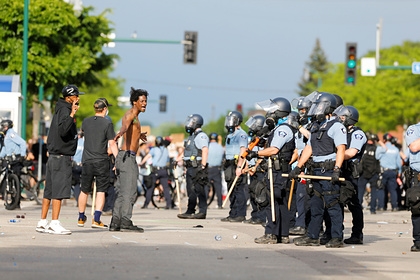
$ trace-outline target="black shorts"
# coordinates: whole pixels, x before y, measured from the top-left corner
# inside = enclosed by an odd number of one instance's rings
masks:
[[[109,159],[105,159],[101,160],[89,161],[84,162],[82,166],[81,185],[81,189],[84,193],[88,193],[92,191],[92,184],[95,178],[97,192],[106,192],[110,184],[110,163]]]
[[[71,193],[72,175],[72,162],[70,156],[56,155],[50,155],[47,162],[46,173],[46,181],[44,193],[44,198],[49,199],[66,199],[70,198]]]

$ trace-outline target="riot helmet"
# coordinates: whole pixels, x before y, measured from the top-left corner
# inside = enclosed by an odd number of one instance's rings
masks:
[[[374,142],[379,140],[378,136],[377,135],[377,134],[369,132],[366,132],[366,136],[368,140],[374,141]]]
[[[359,119],[359,115],[358,111],[355,107],[351,106],[347,106],[341,105],[338,108],[333,111],[333,114],[339,117],[344,126],[348,127],[357,123]]]
[[[0,130],[3,132],[7,131],[7,129],[12,128],[13,128],[13,121],[9,119],[4,119],[6,120],[2,120],[0,124]]]
[[[311,97],[307,96],[306,97],[302,97],[292,100],[292,107],[297,110],[297,111],[299,115],[299,122],[302,124],[306,124],[309,122],[308,113],[309,110],[312,104],[312,102]]]
[[[343,99],[338,95],[337,94],[333,94],[336,99],[336,107],[337,109],[340,105],[344,105]]]
[[[261,130],[264,126],[265,122],[265,117],[261,115],[253,115],[255,116],[251,116],[245,124],[249,129],[248,134],[251,137],[257,134],[257,132]]]
[[[258,103],[259,106],[265,111],[266,111],[266,123],[270,129],[272,129],[277,125],[279,120],[286,117],[291,111],[291,106],[290,102],[286,99],[282,97],[277,97],[277,98],[264,101]]]
[[[211,139],[209,140],[213,140],[217,141],[218,139],[218,134],[214,132],[212,133],[211,133],[209,137]]]
[[[191,135],[196,129],[201,127],[202,126],[204,122],[202,116],[198,114],[193,114],[188,116],[185,122],[185,131]]]
[[[308,113],[308,116],[313,118],[322,123],[325,119],[326,121],[326,116],[332,113],[337,106],[337,101],[334,95],[331,94],[326,92],[320,92],[317,96],[310,109]]]
[[[294,128],[298,129],[300,124],[299,123],[300,116],[298,112],[293,111],[291,112],[290,112],[287,118],[286,123],[293,127]]]
[[[236,127],[240,125],[242,123],[243,119],[242,115],[240,112],[236,111],[232,111],[228,113],[228,114],[225,118],[225,128],[227,129],[228,133],[232,133],[235,131]]]
[[[393,137],[390,133],[385,133],[383,136],[383,140],[384,142],[389,141],[391,141]]]
[[[164,141],[163,137],[159,136],[158,135],[155,139],[155,144],[158,148],[159,147],[164,145]]]

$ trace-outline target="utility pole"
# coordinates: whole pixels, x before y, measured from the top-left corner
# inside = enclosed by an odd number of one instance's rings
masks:
[[[381,39],[382,25],[382,18],[380,18],[379,22],[376,27],[377,27],[376,34],[376,67],[378,70],[380,63],[379,64],[380,59],[380,43]]]

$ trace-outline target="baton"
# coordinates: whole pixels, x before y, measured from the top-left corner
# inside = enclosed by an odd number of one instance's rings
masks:
[[[233,190],[235,185],[236,185],[236,183],[240,176],[235,176],[235,178],[229,190],[228,194],[227,194],[225,199],[222,205],[222,207],[223,209],[230,196]],[[242,170],[246,162],[246,161],[245,159],[242,163],[241,170]]]
[[[275,222],[275,217],[274,200],[274,191],[273,182],[272,165],[272,161],[270,156],[268,159],[269,183],[270,181],[270,202],[271,208],[272,222]]]
[[[97,192],[96,185],[96,181],[94,181],[93,184],[93,189],[92,200],[92,204],[91,215],[94,216],[95,209],[96,193]]]
[[[293,193],[295,181],[295,179],[291,179],[291,186],[289,195],[288,206],[288,210],[290,210],[290,208],[292,200]]]
[[[174,165],[174,170],[173,172],[175,181],[177,196],[178,205],[180,214],[182,214],[181,206],[180,189],[179,185],[178,176],[176,172],[176,165]]]
[[[311,179],[326,180],[330,180],[332,179],[331,176],[324,176],[312,175],[302,174],[297,176],[299,177],[297,178]],[[290,175],[286,173],[284,173],[283,172],[282,177],[287,177]],[[345,181],[345,178],[341,177],[340,176],[339,181]]]

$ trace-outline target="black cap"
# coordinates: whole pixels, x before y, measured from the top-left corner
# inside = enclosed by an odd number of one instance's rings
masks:
[[[66,85],[62,90],[63,97],[72,96],[82,95],[86,93],[83,92],[79,92],[79,90],[77,86],[75,85]]]
[[[94,106],[94,108],[97,109],[102,109],[113,105],[111,104],[109,104],[106,98],[99,98],[95,101]]]

